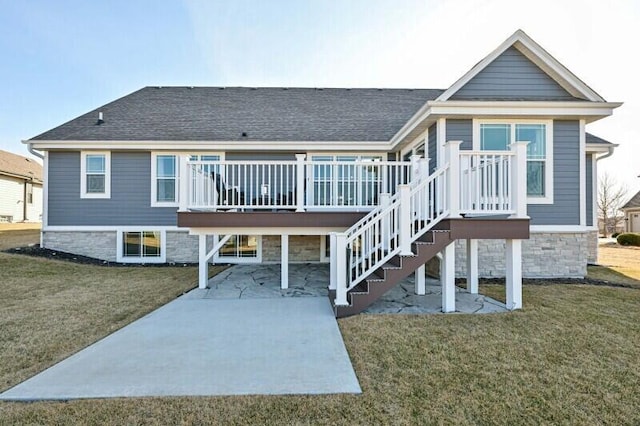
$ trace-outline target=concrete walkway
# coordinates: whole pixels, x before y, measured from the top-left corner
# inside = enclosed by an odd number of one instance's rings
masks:
[[[185,295],[0,395],[1,400],[62,400],[80,398],[207,395],[361,393],[361,391],[327,298],[231,299],[224,300],[204,299]]]

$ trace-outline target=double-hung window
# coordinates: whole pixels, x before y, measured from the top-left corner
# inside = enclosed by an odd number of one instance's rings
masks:
[[[81,152],[81,198],[110,198],[110,153],[106,152]]]
[[[522,121],[512,122],[488,120],[475,122],[475,128],[474,149],[497,151],[509,150],[512,142],[528,142],[527,149],[527,192],[528,202],[532,204],[549,204],[553,202],[553,163],[552,154],[553,150],[552,121]]]

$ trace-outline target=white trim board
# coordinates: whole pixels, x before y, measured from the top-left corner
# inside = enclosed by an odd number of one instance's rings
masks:
[[[530,233],[578,233],[593,232],[597,231],[597,228],[592,226],[570,225],[530,225]]]

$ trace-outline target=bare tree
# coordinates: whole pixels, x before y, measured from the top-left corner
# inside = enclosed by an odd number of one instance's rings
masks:
[[[598,211],[598,216],[602,224],[602,234],[606,237],[615,232],[624,219],[624,215],[619,211],[627,197],[628,189],[624,186],[619,184],[613,176],[605,172],[599,180],[597,205]]]

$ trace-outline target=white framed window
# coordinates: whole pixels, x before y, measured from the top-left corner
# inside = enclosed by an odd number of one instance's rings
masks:
[[[123,229],[117,231],[117,261],[121,263],[164,263],[166,259],[166,232],[157,230],[147,229]]]
[[[224,157],[223,153],[197,153],[193,154],[179,153],[172,153],[154,152],[151,156],[151,207],[177,207],[179,203],[180,155],[188,155],[190,161],[221,161]],[[206,166],[208,171],[217,170],[218,166]]]
[[[532,204],[553,204],[553,120],[474,120],[473,150],[509,150],[511,143],[523,141],[528,142],[527,149],[527,203]]]
[[[262,260],[262,239],[260,235],[233,235],[220,249],[214,256],[214,261],[222,263],[260,263]],[[216,237],[215,242],[216,244],[218,240]]]
[[[111,180],[111,169],[110,152],[101,152],[83,151],[81,154],[81,180],[80,184],[81,190],[80,198],[110,198]]]
[[[179,201],[178,197],[179,181],[179,155],[171,153],[152,153],[151,164],[151,206],[156,207],[177,207]]]

